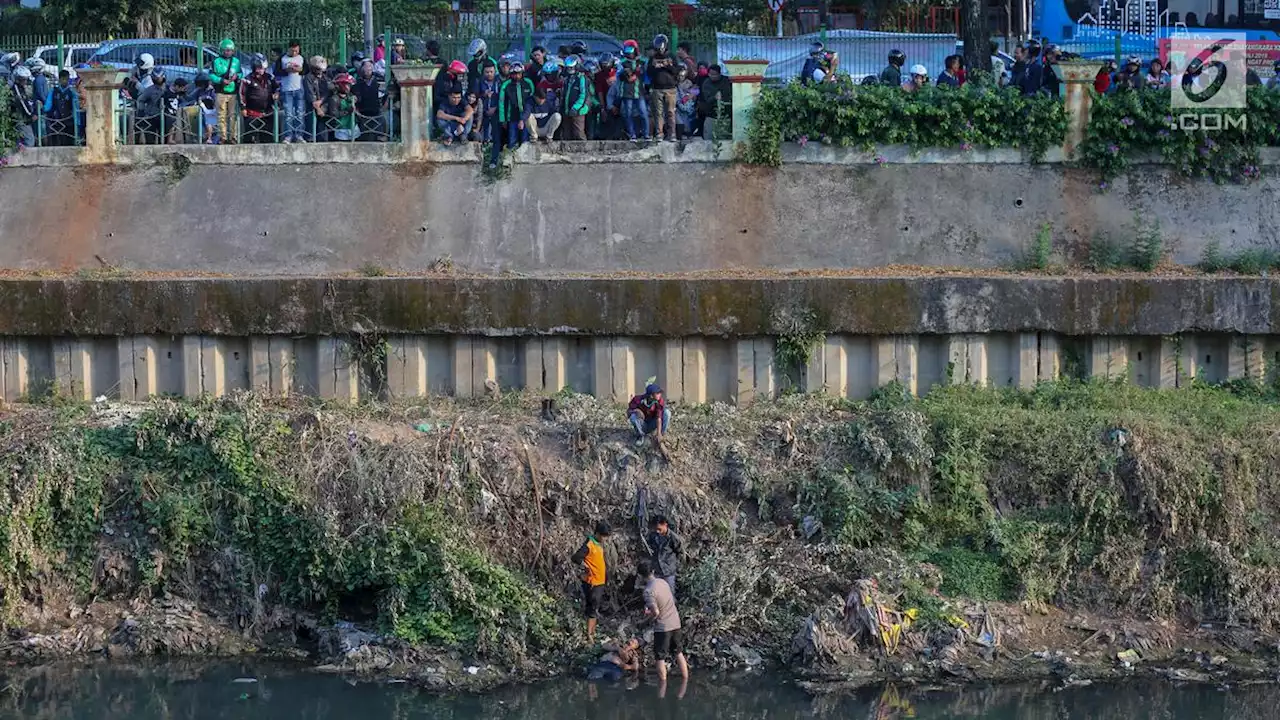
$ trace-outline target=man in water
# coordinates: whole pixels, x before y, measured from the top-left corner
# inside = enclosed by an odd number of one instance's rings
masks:
[[[620,644],[606,644],[604,648],[606,652],[597,663],[588,669],[587,679],[614,681],[621,680],[626,672],[634,672],[640,669],[640,640],[633,637]]]
[[[687,661],[683,652],[683,642],[680,617],[671,588],[664,579],[655,576],[653,562],[644,558],[638,563],[637,574],[645,586],[643,593],[646,617],[654,619],[653,647],[656,660],[659,680],[665,683],[667,676],[667,658],[673,654],[682,679],[689,677]]]

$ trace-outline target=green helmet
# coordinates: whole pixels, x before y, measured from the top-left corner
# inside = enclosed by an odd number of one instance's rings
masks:
[[[235,45],[234,41],[228,38],[221,40],[220,46],[220,50],[235,50]]]

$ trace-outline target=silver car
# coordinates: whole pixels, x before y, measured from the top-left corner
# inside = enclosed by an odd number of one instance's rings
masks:
[[[155,68],[163,71],[167,79],[171,81],[180,77],[192,81],[201,70],[197,62],[197,49],[194,41],[177,39],[137,39],[105,42],[101,45],[90,62],[118,68],[129,72],[135,68],[137,59],[143,53],[151,53],[155,62]],[[206,44],[203,49],[203,67],[208,69],[219,54],[215,47]],[[244,74],[248,74],[252,63],[252,54],[238,53]]]

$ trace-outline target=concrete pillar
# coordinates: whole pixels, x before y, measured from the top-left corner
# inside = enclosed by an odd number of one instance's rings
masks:
[[[0,338],[0,397],[9,402],[16,402],[26,398],[30,392],[30,368],[29,345],[27,339],[16,337]]]
[[[540,391],[550,394],[558,392],[568,385],[569,343],[565,338],[555,337],[531,338],[525,342],[524,387],[529,390]]]
[[[1090,340],[1087,370],[1089,377],[1113,380],[1127,377],[1128,371],[1128,343],[1127,338],[1116,336],[1096,336]]]
[[[406,158],[413,160],[425,160],[429,149],[429,131],[432,124],[432,99],[434,80],[440,68],[436,66],[402,65],[393,65],[390,69],[399,84],[401,95],[401,106],[400,117],[402,141]]]
[[[360,359],[349,342],[340,338],[326,336],[317,338],[318,394],[322,399],[332,399],[342,402],[356,402],[359,398],[359,381],[361,373]],[[206,375],[206,390],[208,390],[208,379]]]
[[[740,143],[746,140],[750,111],[759,95],[765,72],[770,61],[763,59],[740,60],[726,59],[722,64],[730,78],[732,86],[732,138],[735,143]]]
[[[158,344],[155,338],[143,336],[125,336],[117,339],[117,353],[119,372],[119,383],[120,399],[124,401],[142,401],[159,392],[158,351]]]
[[[1053,381],[1058,379],[1061,374],[1062,353],[1061,340],[1055,333],[1040,333],[1039,338],[1039,361],[1038,376],[1040,381]]]
[[[201,372],[203,384],[203,391],[216,397],[221,397],[227,394],[228,389],[226,348],[216,337],[201,337]]]
[[[203,379],[202,340],[200,336],[191,335],[182,337],[182,387],[183,395],[188,398],[197,398],[204,392]]]
[[[906,391],[913,395],[918,394],[918,371],[919,338],[913,335],[879,336],[872,339],[872,370],[875,382],[874,387],[879,388],[895,381],[900,382]]]
[[[1189,387],[1200,371],[1201,365],[1199,354],[1200,350],[1195,334],[1186,333],[1178,337],[1177,373],[1176,377],[1177,387],[1182,388]]]
[[[69,399],[85,401],[93,399],[93,384],[92,371],[94,354],[90,343],[73,338],[58,338],[52,343],[55,390],[56,394]]]
[[[706,339],[699,338],[685,338],[682,343],[682,402],[689,404],[704,404],[708,402],[708,371]]]
[[[1083,61],[1062,62],[1057,65],[1058,74],[1065,84],[1065,93],[1064,104],[1068,117],[1068,126],[1062,150],[1065,158],[1071,158],[1084,139],[1092,102],[1091,94],[1092,84],[1101,66],[1101,61]]]
[[[1015,339],[1014,353],[1013,382],[1015,387],[1025,390],[1033,388],[1038,383],[1039,349],[1039,337],[1037,333],[1018,333]]]
[[[973,384],[983,386],[987,385],[988,371],[987,344],[985,336],[978,334],[962,334],[948,337],[947,342],[948,361],[951,373],[950,382],[954,384]]]
[[[664,390],[665,397],[672,401],[680,401],[684,400],[683,381],[683,338],[667,338],[661,341],[661,354],[658,381]]]
[[[616,402],[627,402],[638,387],[635,369],[634,347],[626,339],[619,337],[599,337],[593,339],[593,384],[595,397]]]
[[[396,335],[388,338],[389,347],[387,355],[387,388],[391,398],[408,398],[425,397],[429,394],[426,338],[422,336],[406,335]]]
[[[1154,387],[1162,389],[1172,389],[1178,387],[1179,353],[1179,344],[1177,339],[1165,336],[1159,339],[1153,382]]]
[[[269,336],[252,336],[249,340],[249,387],[254,393],[271,394],[271,368],[269,348]]]
[[[488,338],[481,336],[459,336],[454,339],[454,396],[460,398],[483,397],[486,391],[485,384],[486,380],[497,380],[497,354],[495,344]]]
[[[113,68],[96,69],[83,69],[77,71],[80,86],[84,91],[85,102],[83,109],[85,113],[84,144],[78,161],[83,164],[106,164],[115,162],[117,158],[118,117],[117,113],[118,91],[126,72]]]
[[[736,405],[745,406],[759,399],[767,399],[774,396],[776,389],[774,354],[774,341],[772,337],[742,338],[735,342],[735,354],[737,370],[737,391],[735,397]]]
[[[1235,335],[1229,338],[1227,364],[1227,380],[1249,378],[1258,382],[1264,378],[1262,337],[1257,336]]]

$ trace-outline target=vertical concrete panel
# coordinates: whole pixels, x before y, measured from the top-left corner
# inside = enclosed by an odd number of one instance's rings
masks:
[[[157,344],[156,355],[158,393],[177,396],[183,394],[183,345],[181,337],[171,336],[156,337]]]
[[[1016,385],[1016,366],[1018,342],[1018,335],[1006,333],[992,333],[987,336],[986,348],[987,368],[986,377],[988,384],[997,387],[1011,387]]]
[[[1227,380],[1228,363],[1230,336],[1218,334],[1196,334],[1194,343],[1196,351],[1195,356],[1198,364],[1196,368],[1197,376],[1206,382],[1213,383],[1219,383]]]
[[[1024,390],[1033,388],[1039,380],[1039,336],[1035,333],[1020,333],[1015,336],[1015,342],[1013,364],[1014,386]]]
[[[660,366],[658,374],[658,381],[664,389],[665,397],[672,402],[680,402],[684,401],[683,380],[683,338],[666,338],[660,341]]]
[[[665,358],[663,345],[661,340],[648,337],[628,337],[625,342],[632,352],[633,374],[633,379],[627,394],[629,401],[630,396],[641,392],[649,378],[653,378],[661,384]]]
[[[919,394],[919,337],[915,335],[896,336],[894,345],[896,369],[896,379],[901,382],[907,392],[914,396]]]
[[[1089,350],[1087,371],[1090,377],[1112,380],[1126,377],[1128,372],[1128,347],[1127,338],[1116,336],[1095,336],[1089,340]]]
[[[1261,382],[1267,375],[1266,336],[1252,335],[1246,337],[1245,355],[1246,365],[1246,376],[1253,380]]]
[[[217,337],[201,336],[201,363],[204,392],[217,397],[225,396],[228,390],[226,347]]]
[[[250,369],[250,389],[258,393],[271,394],[271,369],[268,336],[250,336],[249,341]]]
[[[449,337],[436,335],[423,337],[427,366],[427,386],[430,393],[440,395],[448,395],[453,391],[455,366],[453,361],[454,345]]]
[[[1160,338],[1152,336],[1135,336],[1128,339],[1129,366],[1128,380],[1133,384],[1142,387],[1158,387],[1160,382]]]
[[[135,361],[133,344],[134,338],[130,336],[116,337],[117,353],[117,379],[118,397],[121,401],[132,402],[140,399],[136,383],[134,365]]]
[[[1201,374],[1202,365],[1198,338],[1193,333],[1185,333],[1177,337],[1177,388],[1189,387],[1192,381]]]
[[[706,341],[707,387],[707,402],[735,402],[737,394],[737,339],[710,338]]]
[[[30,360],[28,339],[20,337],[7,337],[0,340],[0,358],[3,397],[7,402],[16,402],[26,398],[30,392]]]
[[[967,335],[958,334],[948,336],[946,341],[947,345],[948,379],[951,384],[962,384],[968,382],[969,372],[969,345]]]
[[[918,390],[922,395],[927,393],[935,387],[945,383],[947,379],[947,374],[949,346],[948,340],[945,336],[933,335],[919,336],[918,347]]]
[[[297,362],[293,339],[282,336],[269,336],[268,341],[269,373],[269,384],[271,395],[278,397],[288,397],[293,396]]]
[[[1262,371],[1264,380],[1268,383],[1275,383],[1280,381],[1280,336],[1274,335],[1263,336],[1261,344],[1263,358]]]
[[[522,339],[510,337],[488,339],[486,344],[492,350],[494,359],[494,373],[491,377],[496,380],[502,391],[518,391],[524,387],[524,356]]]
[[[568,383],[576,392],[583,393],[593,392],[595,368],[595,339],[588,337],[576,337],[566,340],[569,356],[569,366]]]
[[[636,371],[635,342],[634,338],[614,337],[611,342],[610,356],[612,365],[612,382],[610,396],[615,402],[627,402],[648,376],[639,377]]]
[[[888,384],[897,379],[896,337],[892,336],[876,336],[871,339],[872,345],[872,356],[873,390]]]
[[[968,370],[967,382],[979,386],[987,386],[990,376],[988,346],[988,336],[980,334],[968,334],[966,338],[968,357]]]
[[[336,339],[334,345],[334,377],[333,398],[342,402],[358,402],[360,395],[360,389],[362,373],[361,360],[356,350],[351,343],[343,339]]]
[[[319,397],[320,381],[320,347],[319,338],[303,338],[292,341],[293,370],[292,375],[292,387],[297,394],[306,396]]]
[[[54,384],[53,390],[55,394],[63,397],[74,398],[75,394],[73,387],[73,376],[71,368],[71,347],[74,342],[72,338],[53,338],[52,347],[54,374],[53,380]]]
[[[819,345],[811,351],[810,356],[800,369],[798,390],[808,393],[818,393],[831,394],[827,388],[826,371],[826,351],[828,344],[837,340],[837,336],[827,335]]]
[[[867,399],[875,389],[878,375],[874,350],[878,340],[870,336],[846,336],[845,341],[846,354],[848,359],[848,398],[856,400]]]
[[[707,340],[697,337],[689,337],[682,340],[681,380],[682,384],[683,402],[690,404],[705,404],[710,400]]]
[[[223,350],[225,369],[226,392],[247,390],[251,387],[250,382],[251,362],[248,339],[243,337],[220,337],[217,342]]]
[[[775,361],[775,341],[773,337],[754,338],[754,380],[757,399],[775,398],[780,382],[778,370]]]
[[[826,336],[818,354],[821,358],[822,382],[821,387],[809,389],[820,389],[825,393],[834,397],[845,398],[849,396],[850,387],[849,376],[849,357],[846,336]]]
[[[423,397],[428,394],[427,383],[427,374],[428,370],[424,337],[412,335],[396,335],[388,338],[389,348],[387,354],[387,390],[392,398],[410,398]]]
[[[468,398],[475,397],[483,393],[483,384],[478,388],[474,386],[472,369],[474,349],[471,336],[456,336],[452,338],[453,344],[453,396],[460,398]]]
[[[315,338],[317,366],[317,395],[323,399],[337,399],[340,395],[337,383],[340,344],[337,338],[326,336]]]
[[[523,351],[525,357],[523,365],[524,371],[524,378],[523,382],[525,390],[542,393],[546,391],[544,376],[545,371],[543,361],[543,338],[539,337],[524,338]]]
[[[142,400],[158,394],[161,388],[160,377],[160,362],[159,357],[160,339],[153,336],[139,336],[134,338],[133,346],[134,356],[134,362],[133,366],[136,398]]]
[[[1039,350],[1038,377],[1040,381],[1054,381],[1060,377],[1062,370],[1062,348],[1061,339],[1057,334],[1045,332],[1039,334]]]
[[[570,351],[569,341],[562,337],[549,337],[542,340],[541,351],[542,387],[546,392],[553,393],[558,392],[567,386],[569,381]]]
[[[57,338],[52,345],[52,354],[54,373],[54,382],[58,393],[67,399],[84,400],[93,400],[93,369],[94,357],[93,342],[74,338]]]
[[[1261,369],[1261,361],[1262,355],[1260,338],[1257,336],[1233,335],[1228,337],[1226,376],[1228,380],[1237,379],[1258,379],[1262,376]]]
[[[1165,336],[1157,339],[1155,367],[1152,374],[1155,387],[1163,389],[1172,389],[1178,387],[1181,370],[1180,344],[1176,338]]]
[[[738,406],[746,406],[754,402],[756,396],[755,379],[755,344],[753,339],[745,338],[735,340],[735,348],[734,361],[736,369],[736,389],[734,401]]]
[[[185,397],[192,398],[198,397],[204,392],[203,379],[204,366],[202,358],[203,352],[203,345],[202,338],[197,335],[189,335],[182,338],[182,393]]]

